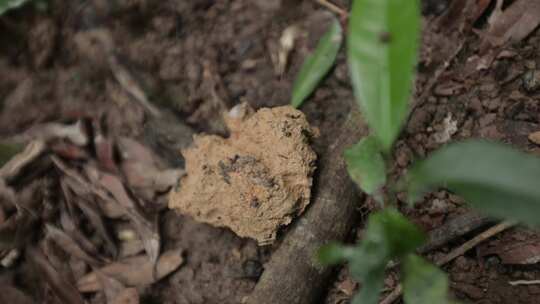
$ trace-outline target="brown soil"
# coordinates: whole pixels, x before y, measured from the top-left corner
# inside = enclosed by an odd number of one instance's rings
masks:
[[[0,137],[10,138],[38,124],[51,121],[69,122],[78,117],[105,114],[114,133],[143,141],[172,166],[183,166],[183,161],[176,151],[189,145],[193,131],[224,135],[228,134],[220,113],[239,103],[246,102],[256,109],[288,104],[293,80],[305,56],[314,46],[326,26],[327,11],[313,1],[244,0],[151,1],[144,0],[119,0],[88,13],[88,5],[82,1],[50,1],[48,10],[43,12],[27,6],[0,18]],[[540,148],[528,140],[529,134],[540,130],[540,109],[537,102],[540,95],[540,32],[536,31],[521,43],[504,47],[505,52],[488,69],[478,70],[470,64],[480,42],[478,36],[472,33],[448,36],[429,21],[447,9],[448,1],[424,1],[424,39],[417,88],[417,104],[396,147],[393,171],[398,177],[414,159],[423,157],[446,142],[472,137],[494,139],[510,143],[526,151],[540,155]],[[253,289],[274,247],[258,247],[255,241],[238,237],[228,229],[213,227],[166,210],[160,224],[164,250],[182,248],[185,252],[185,263],[176,272],[144,290],[144,299],[151,303],[240,303]],[[500,234],[444,267],[452,281],[452,291],[456,298],[471,303],[538,303],[539,285],[509,285],[509,281],[540,279],[538,235],[519,227]],[[310,124],[323,132],[344,119],[349,110],[334,106],[335,100],[352,100],[343,51],[332,73],[302,108]],[[151,119],[128,92],[118,83],[106,57],[89,31],[99,25],[111,31],[117,57],[141,86],[151,101],[165,111],[161,119]],[[466,211],[464,202],[451,193],[439,191],[414,208],[403,206],[402,211],[427,231]],[[279,74],[273,60],[281,34],[289,25],[298,25],[301,31],[285,73]],[[343,268],[322,303],[347,303],[357,286]],[[424,90],[450,53],[459,45],[463,46],[426,95]],[[9,271],[0,268],[0,283],[21,280]],[[431,260],[444,254],[456,245],[452,243],[427,255]],[[385,280],[388,289],[395,287],[398,280],[394,273]],[[370,210],[370,203],[359,202],[359,210]],[[337,6],[348,7],[349,1],[336,1]],[[319,151],[324,142],[318,142],[313,150]],[[482,29],[484,20],[475,25]]]

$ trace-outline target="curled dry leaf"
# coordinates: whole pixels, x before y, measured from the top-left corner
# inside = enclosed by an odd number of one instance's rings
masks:
[[[42,141],[31,141],[25,148],[22,152],[16,155],[1,168],[0,169],[0,177],[8,181],[17,177],[21,172],[24,168],[34,161],[46,150],[46,144]]]
[[[46,233],[46,237],[51,240],[55,242],[58,246],[71,255],[76,257],[92,265],[97,266],[102,264],[102,261],[99,260],[90,255],[77,244],[77,242],[64,232],[50,224],[46,224],[45,227]]]
[[[145,146],[130,138],[124,137],[119,137],[117,140],[117,144],[123,161],[135,161],[147,164],[155,165],[157,160],[155,158],[152,152],[147,148]]]
[[[76,145],[61,141],[55,143],[50,146],[50,148],[55,154],[67,159],[76,160],[81,160],[89,158],[88,152],[84,149]]]
[[[35,218],[31,217],[26,213],[19,215],[13,215],[9,217],[6,221],[0,224],[0,250],[10,250],[16,247],[20,246],[20,244],[26,240],[31,233],[32,228]]]
[[[27,258],[34,262],[39,274],[43,277],[43,279],[51,288],[57,297],[65,303],[76,304],[84,304],[81,294],[77,290],[72,284],[65,280],[49,262],[42,252],[38,249],[34,248],[27,248]]]
[[[46,142],[55,139],[60,139],[64,138],[76,145],[81,146],[85,146],[88,142],[88,137],[84,130],[83,122],[80,120],[75,123],[70,125],[58,123],[48,123],[40,125],[37,125],[24,132],[24,133],[13,138],[16,142],[27,142],[33,140],[40,140]]]
[[[147,256],[143,255],[127,258],[110,264],[100,269],[103,274],[111,277],[123,284],[127,286],[144,286],[149,285],[163,278],[175,270],[184,263],[181,249],[175,249],[163,253],[159,258],[154,269],[154,264],[149,260]],[[104,289],[95,270],[82,278],[77,283],[77,288],[82,292],[93,292]]]
[[[63,161],[53,155],[51,158],[58,169],[60,169],[68,178],[65,179],[65,183],[70,187],[73,192],[80,196],[88,196],[90,193],[96,196],[101,200],[99,206],[106,216],[112,218],[118,218],[125,215],[125,208],[123,208],[112,199],[102,188],[97,186],[98,172],[94,167],[88,167],[93,169],[91,170],[87,169],[86,173],[92,182],[88,181],[85,177],[78,172],[69,168]]]
[[[75,239],[78,244],[82,247],[84,251],[91,255],[97,256],[99,254],[98,250],[94,244],[85,236],[75,223],[73,216],[68,214],[64,207],[62,209],[60,215],[60,223],[64,231],[70,235],[71,237]]]
[[[113,175],[106,173],[100,175],[98,182],[102,185],[101,186],[109,191],[119,204],[121,206],[125,209],[126,214],[135,227],[143,243],[148,256],[153,263],[156,262],[159,255],[160,243],[160,236],[158,232],[157,214],[149,215],[154,218],[148,219],[140,210],[140,208],[128,193],[119,178]]]
[[[510,6],[503,11],[502,8],[503,0],[497,0],[497,5],[489,20],[490,25],[488,30],[485,34],[481,49],[485,51],[491,46],[500,46],[508,42],[519,42],[528,36],[540,23],[540,1],[522,0],[514,1]]]
[[[102,134],[97,134],[94,139],[94,142],[96,153],[97,158],[101,166],[110,172],[114,172],[114,173],[118,172],[118,168],[114,159],[114,145],[111,139],[106,137]]]
[[[105,247],[107,251],[112,257],[116,257],[118,253],[118,249],[105,224],[105,222],[102,217],[96,209],[93,202],[82,199],[77,200],[77,204],[80,209],[95,229],[98,234],[105,242]]]
[[[179,169],[166,169],[162,170],[158,158],[154,156],[151,150],[139,143],[129,138],[121,137],[117,141],[122,159],[122,170],[126,178],[128,183],[132,188],[147,189],[153,192],[165,192],[177,183],[179,179],[185,172]]]

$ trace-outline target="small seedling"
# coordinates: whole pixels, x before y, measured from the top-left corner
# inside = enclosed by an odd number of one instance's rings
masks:
[[[41,10],[45,10],[47,7],[47,0],[0,0],[0,16],[11,10],[19,8],[29,2],[33,2],[34,5],[36,9]]]
[[[0,15],[3,15],[6,11],[20,7],[30,0],[0,0]]]
[[[350,76],[356,99],[371,130],[371,135],[344,152],[350,176],[362,190],[380,202],[383,209],[370,215],[362,241],[355,247],[330,244],[320,250],[319,257],[322,264],[332,264],[347,261],[353,277],[362,283],[361,292],[354,297],[353,304],[376,304],[383,284],[385,267],[392,260],[401,262],[404,301],[408,304],[448,303],[448,281],[443,271],[413,253],[424,241],[424,234],[395,209],[395,192],[406,191],[411,204],[419,200],[428,191],[443,187],[461,196],[473,207],[493,217],[516,220],[529,225],[540,225],[540,188],[537,184],[540,179],[540,159],[499,143],[473,140],[449,144],[434,152],[429,158],[416,162],[400,180],[395,181],[387,176],[385,157],[391,154],[393,145],[401,130],[408,113],[408,103],[415,74],[420,32],[420,5],[418,0],[354,0],[349,20],[347,40],[347,53]],[[294,87],[292,104],[297,107],[308,96],[332,65],[327,61],[322,62],[313,59],[318,54],[327,53],[332,40],[323,37],[314,56],[307,60]],[[306,73],[314,75],[308,85],[296,85],[307,81]],[[325,37],[339,33],[333,26]]]

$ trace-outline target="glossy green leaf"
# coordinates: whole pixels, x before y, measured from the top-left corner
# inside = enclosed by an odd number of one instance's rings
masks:
[[[339,21],[334,19],[329,30],[324,35],[319,42],[316,49],[313,54],[308,57],[303,64],[295,81],[293,87],[291,105],[298,108],[303,102],[314,90],[318,84],[323,78],[334,64],[338,52],[342,42],[342,30]]]
[[[419,0],[354,0],[350,16],[348,42],[348,62],[355,95],[372,130],[381,144],[384,151],[389,151],[401,128],[407,114],[408,102],[411,92],[419,42],[420,17]]]
[[[448,303],[448,280],[445,273],[435,266],[427,262],[417,255],[409,255],[405,260],[403,266],[404,277],[403,282],[403,288],[404,302],[407,304],[434,304],[432,303],[443,304]]]
[[[386,183],[386,172],[385,163],[380,151],[376,140],[372,137],[363,138],[359,143],[344,151],[344,157],[347,164],[347,169],[351,177],[365,193],[372,195]]]
[[[4,14],[8,10],[17,8],[23,5],[30,0],[0,0],[0,15]]]
[[[459,143],[451,144],[435,152],[427,159],[419,162],[410,170],[405,180],[409,193],[409,200],[413,202],[418,200],[425,192],[440,187],[446,188],[465,198],[472,206],[481,210],[487,214],[495,217],[512,219],[536,226],[540,225],[540,158],[518,151],[506,145],[482,141],[467,141]]]

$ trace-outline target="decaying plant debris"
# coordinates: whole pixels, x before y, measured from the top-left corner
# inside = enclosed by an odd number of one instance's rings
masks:
[[[227,139],[213,135],[196,136],[192,147],[183,151],[186,162],[186,176],[181,179],[177,191],[171,193],[169,206],[200,221],[223,227],[228,227],[240,236],[256,239],[260,245],[272,243],[275,239],[278,228],[291,222],[294,217],[302,213],[309,203],[313,173],[315,169],[316,153],[309,147],[309,139],[317,133],[309,125],[303,113],[289,106],[261,109],[253,114],[245,103],[234,108],[227,114],[225,119],[231,134]]]
[[[33,298],[45,303],[52,303],[50,298],[59,299],[64,303],[84,303],[83,294],[96,294],[111,299],[106,303],[119,303],[127,298],[132,303],[138,303],[138,293],[131,287],[142,288],[161,279],[182,265],[184,261],[182,249],[177,248],[161,253],[161,238],[158,232],[158,213],[165,207],[163,203],[164,193],[174,185],[183,171],[176,169],[165,169],[163,163],[148,149],[133,139],[102,131],[108,129],[102,117],[82,117],[73,124],[56,123],[39,126],[11,140],[18,142],[30,141],[24,150],[15,156],[0,169],[0,263],[6,269],[14,267],[20,258],[30,262],[33,267],[23,269],[19,275],[26,279],[36,276],[41,278],[34,283],[26,282],[23,287],[34,288]],[[7,303],[27,296],[14,288],[12,292],[5,296]],[[117,284],[110,284],[113,279]]]

